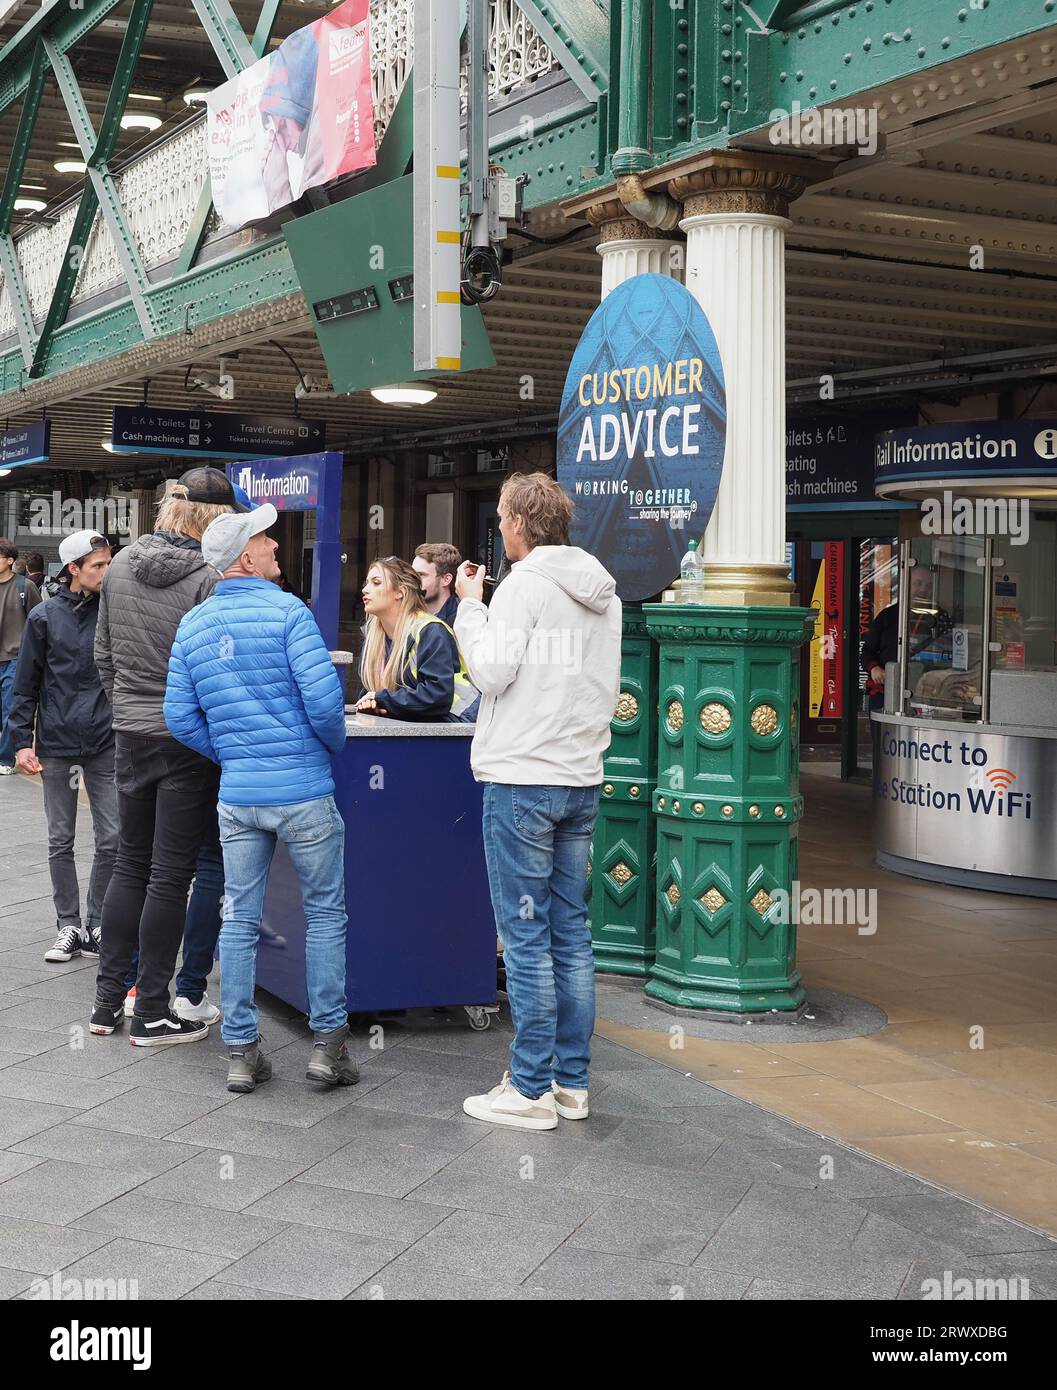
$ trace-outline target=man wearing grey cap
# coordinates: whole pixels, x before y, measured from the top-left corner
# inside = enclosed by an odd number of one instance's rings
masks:
[[[45,961],[65,963],[77,956],[98,957],[101,909],[117,852],[118,826],[111,708],[94,663],[93,650],[102,583],[112,558],[107,538],[92,530],[83,530],[63,538],[58,551],[71,581],[29,614],[16,669],[9,727],[20,772],[41,775],[49,846],[49,864],[57,922],[55,943],[45,954]],[[74,850],[79,789],[83,783],[88,793],[94,832],[95,849],[83,926]]]
[[[229,1053],[228,1090],[246,1093],[271,1075],[271,1066],[261,1052],[254,992],[257,948],[268,875],[277,841],[283,841],[300,881],[307,924],[306,975],[314,1042],[306,1076],[325,1086],[352,1085],[359,1077],[346,1046],[344,826],[335,804],[331,759],[345,744],[344,695],[313,615],[297,597],[278,588],[277,542],[265,533],[277,518],[273,505],[264,504],[249,513],[220,515],[202,537],[202,555],[222,576],[212,597],[182,618],[171,652],[164,713],[173,737],[221,766],[218,819],[225,867],[226,909],[220,940],[222,1036]]]

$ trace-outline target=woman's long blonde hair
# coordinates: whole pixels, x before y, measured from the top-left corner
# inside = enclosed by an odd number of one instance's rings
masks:
[[[368,617],[365,640],[360,663],[360,676],[365,691],[396,690],[403,684],[408,662],[408,640],[414,620],[429,612],[423,598],[419,576],[410,564],[395,555],[373,561],[369,569],[380,568],[390,588],[400,590],[401,605],[388,660],[385,655],[386,634],[378,618],[372,615]]]

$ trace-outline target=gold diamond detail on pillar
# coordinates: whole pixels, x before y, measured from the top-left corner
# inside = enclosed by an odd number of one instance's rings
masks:
[[[639,703],[636,697],[628,692],[621,692],[618,699],[615,712],[615,719],[620,722],[631,722],[639,712]]]
[[[623,887],[634,877],[634,871],[621,860],[608,871],[608,875],[618,886]]]
[[[761,704],[754,709],[751,716],[751,726],[758,735],[768,735],[774,732],[778,726],[778,715],[774,707],[767,704]]]
[[[727,902],[726,898],[715,887],[711,887],[699,900],[704,907],[711,913],[717,913]]]
[[[703,707],[700,714],[700,722],[703,729],[709,734],[722,734],[731,728],[732,718],[730,711],[727,706],[719,702],[710,702]]]
[[[677,700],[672,700],[667,708],[666,721],[669,728],[674,734],[680,732],[684,723],[684,711],[681,702]]]
[[[678,886],[673,882],[666,891],[666,896],[672,908],[676,908],[680,902],[681,896]]]
[[[751,904],[761,917],[765,917],[767,912],[773,904],[774,900],[771,896],[765,889],[760,888],[751,900]]]

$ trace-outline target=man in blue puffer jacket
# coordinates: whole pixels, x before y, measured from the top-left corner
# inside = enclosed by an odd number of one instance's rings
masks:
[[[277,520],[275,508],[266,503],[249,512],[216,517],[202,537],[202,557],[222,575],[212,597],[187,614],[179,625],[170,659],[163,717],[173,737],[220,765],[219,821],[227,900],[220,940],[222,1036],[229,1052],[228,1090],[247,1093],[271,1075],[271,1065],[261,1053],[254,993],[257,949],[267,878],[277,840],[283,840],[299,878],[307,921],[306,968],[314,1043],[307,1078],[328,1086],[354,1084],[359,1075],[346,1047],[344,825],[335,805],[331,758],[345,743],[344,697],[338,677],[311,611],[298,598],[278,588],[277,542],[265,533]]]

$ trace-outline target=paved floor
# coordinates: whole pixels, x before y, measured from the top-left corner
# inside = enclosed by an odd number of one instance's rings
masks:
[[[1033,1298],[1057,1297],[1057,1242],[730,1094],[605,1038],[596,1040],[592,1119],[535,1137],[478,1125],[460,1112],[463,1095],[495,1083],[504,1065],[509,1026],[473,1034],[459,1014],[421,1014],[386,1026],[382,1038],[356,1035],[363,1082],[351,1091],[319,1095],[302,1081],[308,1033],[284,1006],[268,1002],[263,1027],[276,1078],[251,1097],[226,1092],[220,1037],[155,1056],[86,1033],[94,970],[81,962],[49,967],[42,956],[53,935],[40,787],[21,777],[0,784],[0,1296],[30,1296],[35,1278],[136,1280],[139,1297],[214,1299],[321,1298],[652,1299],[919,1298],[926,1278],[1027,1278]]]
[[[798,961],[812,999],[828,989],[865,999],[885,1010],[887,1025],[862,1029],[870,1036],[835,1041],[773,1028],[695,1030],[724,1036],[689,1039],[679,1059],[673,1059],[666,1030],[672,1020],[631,1018],[626,1007],[600,1027],[605,1036],[688,1071],[728,1092],[798,1121],[1057,1236],[1057,912],[1054,901],[973,891],[910,879],[881,870],[873,862],[868,789],[835,781],[833,765],[804,771],[801,782],[808,810],[800,830],[800,869],[803,888],[850,887],[877,890],[876,931],[860,935],[854,925],[799,926]]]

